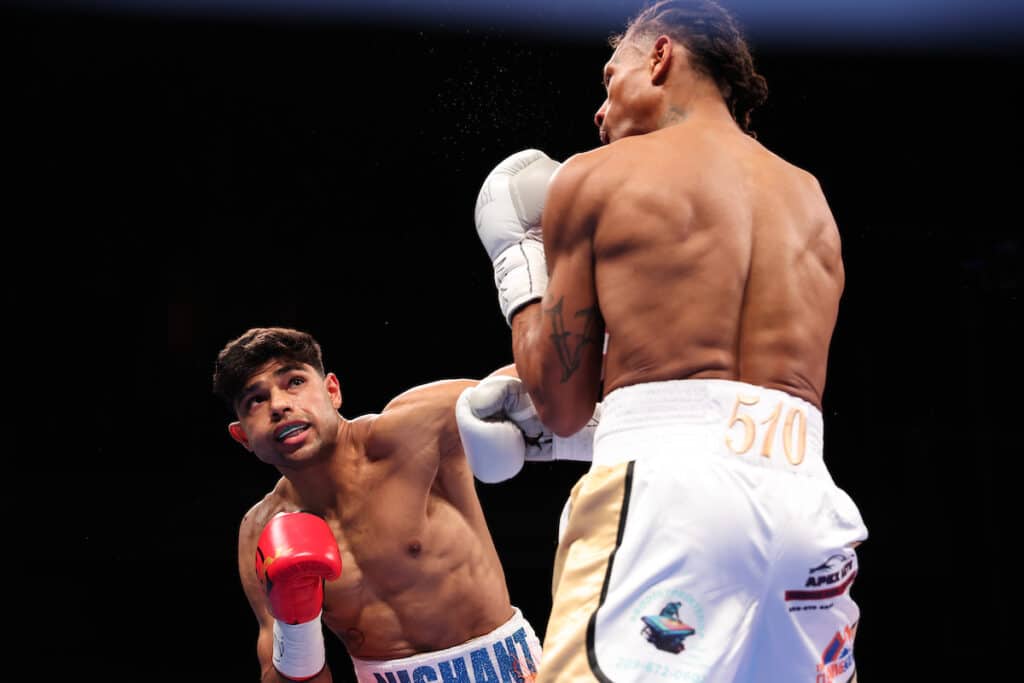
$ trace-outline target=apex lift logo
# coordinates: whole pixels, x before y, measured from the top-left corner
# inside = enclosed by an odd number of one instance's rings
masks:
[[[682,603],[677,601],[666,603],[658,615],[648,615],[640,617],[645,626],[642,633],[647,640],[661,650],[676,654],[685,649],[684,640],[696,632],[693,627],[680,620],[679,609]]]
[[[856,556],[838,553],[832,555],[819,565],[809,569],[803,589],[785,591],[785,598],[786,602],[797,601],[818,601],[831,599],[843,594],[852,584],[857,573],[856,564]],[[815,606],[790,606],[790,611],[802,609],[813,609]]]

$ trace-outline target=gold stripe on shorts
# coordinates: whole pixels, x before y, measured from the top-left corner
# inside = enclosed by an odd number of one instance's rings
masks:
[[[542,659],[537,683],[599,681],[608,681],[597,665],[593,650],[593,631],[597,608],[603,601],[611,571],[615,551],[621,542],[634,462],[624,462],[611,466],[594,466],[574,487],[570,497],[570,513],[566,529],[556,554],[552,588],[553,604],[544,639]]]

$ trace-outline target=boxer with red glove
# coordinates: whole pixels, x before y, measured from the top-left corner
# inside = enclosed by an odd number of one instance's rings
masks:
[[[266,590],[275,621],[273,663],[278,672],[292,680],[306,680],[318,674],[325,665],[326,655],[320,619],[324,592],[324,581],[340,578],[342,564],[338,546],[332,531],[323,518],[305,512],[277,513],[265,526],[258,541],[255,558],[255,568],[260,581]]]
[[[525,615],[512,605],[504,573],[461,445],[454,407],[461,391],[478,383],[470,379],[440,380],[408,389],[389,401],[380,412],[348,419],[340,411],[342,400],[339,378],[325,370],[320,345],[310,334],[293,328],[253,328],[227,344],[218,355],[213,388],[236,419],[227,425],[231,438],[281,475],[270,490],[245,512],[238,529],[238,575],[258,625],[255,648],[262,682],[303,679],[308,683],[337,679],[327,631],[344,644],[358,682],[468,680],[467,670],[478,680],[535,677],[542,654],[540,642]],[[270,259],[261,274],[274,279],[281,265]],[[345,573],[339,576],[338,550],[344,552]],[[520,198],[530,189],[516,183]],[[513,371],[509,365],[494,372]]]

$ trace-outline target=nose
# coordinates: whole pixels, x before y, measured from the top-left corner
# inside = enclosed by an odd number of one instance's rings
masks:
[[[280,419],[286,412],[290,412],[291,408],[291,396],[285,391],[274,388],[270,390],[269,406],[275,419]]]
[[[606,99],[602,104],[595,114],[594,119],[595,125],[600,129],[602,128],[605,118],[608,105],[608,100]]]

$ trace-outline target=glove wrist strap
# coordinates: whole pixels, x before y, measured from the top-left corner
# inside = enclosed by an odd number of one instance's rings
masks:
[[[320,618],[322,611],[311,621],[293,625],[274,619],[274,637],[273,666],[283,675],[294,680],[306,680],[318,674],[323,668],[326,662],[325,646]]]
[[[520,308],[542,298],[548,281],[543,245],[540,241],[527,238],[503,251],[494,262],[495,283],[498,290],[500,307],[503,315],[510,326],[512,317]]]
[[[555,435],[553,439],[553,460],[570,460],[590,462],[593,460],[593,439],[596,426],[592,427],[589,424],[582,429],[569,437],[560,437]]]
[[[552,450],[554,460],[570,460],[592,462],[593,458],[593,447],[595,432],[599,424],[601,405],[597,404],[594,414],[583,428],[568,437],[560,437],[554,434]]]

